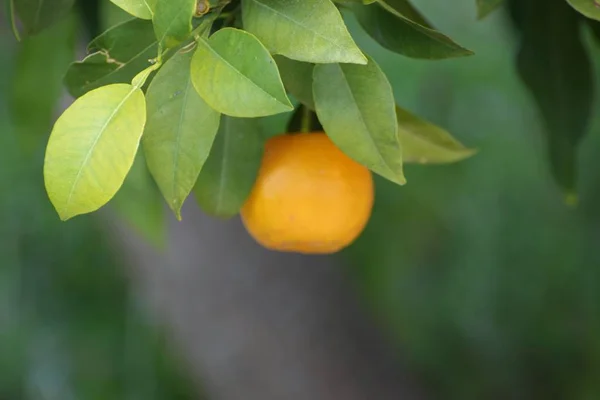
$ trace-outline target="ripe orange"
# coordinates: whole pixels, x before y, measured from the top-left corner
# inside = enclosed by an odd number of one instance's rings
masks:
[[[351,244],[363,230],[371,214],[374,196],[373,178],[369,170],[351,159],[339,150],[323,132],[276,136],[267,142],[259,174],[252,192],[241,211],[243,223],[252,237],[263,246],[272,250],[310,254],[324,254],[336,252]]]

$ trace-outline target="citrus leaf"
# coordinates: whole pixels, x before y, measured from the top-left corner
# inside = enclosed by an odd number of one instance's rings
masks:
[[[191,72],[194,86],[203,99],[214,109],[224,114],[237,117],[255,117],[266,116],[291,111],[293,108],[287,97],[275,62],[265,47],[252,35],[241,30],[230,28],[224,28],[212,35],[208,40],[200,39],[192,61]]]
[[[441,59],[473,55],[472,51],[461,46],[445,35],[434,29],[416,9],[406,0],[378,0],[376,4],[366,5],[352,5],[351,7],[359,23],[368,34],[383,47],[394,52],[413,58],[422,59]]]
[[[242,0],[242,7],[244,28],[258,37],[272,53],[282,55],[295,60],[318,63],[351,63],[366,64],[366,59],[351,37],[338,10],[330,0],[305,0],[299,1],[277,0]]]
[[[74,102],[57,121],[51,134],[47,147],[44,168],[45,186],[51,201],[63,221],[78,215],[95,211],[109,201],[119,189],[133,163],[144,127],[146,116],[145,98],[142,91],[128,84],[114,84],[91,91]]]
[[[600,6],[597,1],[593,0],[567,0],[568,3],[576,10],[580,13],[589,18],[594,19],[600,21]]]
[[[12,91],[11,102],[12,122],[16,130],[18,140],[24,152],[29,154],[39,148],[44,143],[53,123],[58,106],[59,99],[63,89],[61,80],[65,70],[72,61],[75,51],[75,43],[76,23],[75,18],[70,17],[62,20],[50,27],[41,35],[37,35],[24,38],[18,48],[15,71],[12,81]]]
[[[454,138],[445,130],[424,120],[404,109],[396,106],[396,111],[399,129],[399,137],[402,145],[403,161],[407,163],[432,164],[449,163],[456,162],[468,158],[477,152],[472,149],[468,149]]]
[[[288,93],[292,94],[296,99],[313,110],[315,109],[312,88],[312,79],[314,67],[314,64],[296,61],[282,56],[273,56],[276,62],[284,85]]]
[[[157,43],[151,22],[138,19],[132,19],[111,28],[93,40],[88,47],[88,51],[92,53],[80,62],[72,63],[65,77],[65,83],[71,95],[79,97],[93,89],[109,84],[130,82],[137,73],[151,65],[150,60],[157,55]]]
[[[513,18],[521,33],[521,46],[518,54],[517,67],[522,80],[531,92],[544,120],[547,133],[551,167],[555,179],[569,200],[575,199],[577,175],[577,147],[587,130],[591,115],[594,87],[590,60],[580,36],[580,22],[584,19],[563,0],[522,0],[510,2]]]
[[[398,136],[398,129],[392,88],[384,73],[370,57],[367,66],[351,64],[320,64],[314,67],[313,87],[316,109],[320,121],[332,141],[347,155],[376,173],[398,184],[406,183],[402,166],[402,151]]]
[[[476,5],[477,3],[477,11],[479,19],[483,19],[503,4],[504,0],[477,0]]]
[[[263,151],[264,142],[258,119],[244,119],[222,116],[219,130],[209,156],[201,172],[194,189],[195,196],[202,210],[210,215],[222,218],[229,218],[237,214],[250,194],[260,167]]]
[[[192,19],[196,10],[196,0],[156,0],[155,11],[152,19],[156,36],[159,42],[163,47],[170,48],[176,46],[188,37],[192,30]]]
[[[142,143],[149,169],[168,204],[180,220],[181,218],[181,207],[193,188],[200,172],[208,156],[219,126],[220,115],[206,104],[193,88],[190,75],[191,52],[184,53],[179,52],[164,65],[154,78],[147,91],[147,111],[148,119]]]
[[[14,8],[17,14],[26,34],[31,35],[36,34],[52,25],[59,20],[67,15],[73,5],[75,0],[13,0]]]
[[[112,200],[110,204],[117,213],[123,219],[138,233],[156,247],[160,248],[164,247],[166,236],[166,225],[165,210],[161,196],[159,191],[147,168],[143,152],[138,152],[133,165],[121,188]]]
[[[151,20],[153,15],[153,10],[155,6],[156,0],[109,0],[113,3],[125,11],[134,16],[141,19]]]

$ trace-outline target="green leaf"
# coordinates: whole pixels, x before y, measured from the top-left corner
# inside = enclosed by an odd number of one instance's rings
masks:
[[[188,37],[192,30],[192,19],[196,10],[196,0],[156,0],[155,11],[153,17],[153,21],[155,33],[158,40],[161,45],[166,48],[175,47]]]
[[[119,189],[133,163],[146,120],[146,110],[143,92],[128,84],[114,84],[91,91],[74,102],[57,121],[51,134],[46,152],[44,171],[46,189],[51,201],[62,220],[67,220],[75,216],[97,210],[109,201]]]
[[[504,0],[477,0],[477,5],[478,19],[482,19],[491,13],[503,4]]]
[[[237,117],[255,117],[266,116],[291,111],[293,107],[287,97],[275,62],[265,47],[252,35],[244,31],[231,28],[220,29],[207,40],[200,39],[192,61],[191,73],[194,86],[203,99],[214,109],[224,114]]]
[[[258,37],[272,53],[282,55],[295,60],[317,63],[349,63],[366,64],[366,59],[351,37],[339,12],[333,3],[329,0],[304,0],[300,1],[278,0],[242,0],[242,7],[244,28]]]
[[[184,53],[179,52],[165,64],[152,81],[147,92],[147,111],[148,119],[142,142],[148,166],[164,197],[178,219],[181,219],[181,207],[193,188],[200,172],[208,156],[219,126],[220,115],[206,104],[193,88],[190,75],[191,52]]]
[[[209,157],[202,170],[194,189],[195,196],[200,206],[207,214],[222,218],[229,218],[237,214],[250,194],[259,171],[262,157],[264,140],[260,130],[259,120],[255,119],[244,119],[222,116],[220,128]]]
[[[312,81],[314,66],[314,64],[296,61],[282,56],[275,56],[274,58],[277,64],[284,86],[288,93],[292,94],[296,99],[313,110],[315,110],[312,87]]]
[[[128,222],[131,227],[147,240],[155,246],[160,248],[164,247],[166,234],[166,223],[164,208],[160,193],[146,166],[143,152],[138,152],[133,165],[121,188],[110,203],[121,218]]]
[[[379,0],[376,4],[366,5],[355,5],[351,7],[359,23],[368,34],[383,47],[394,52],[413,58],[422,59],[441,59],[473,55],[472,51],[461,46],[448,37],[433,28],[417,10],[406,0]]]
[[[142,19],[151,20],[153,15],[153,10],[155,6],[156,0],[109,0],[113,3],[130,14],[138,18]]]
[[[25,38],[18,47],[15,72],[12,80],[11,113],[13,126],[15,127],[19,142],[24,152],[30,154],[44,144],[48,133],[51,129],[59,101],[63,88],[61,80],[65,70],[72,61],[75,50],[75,41],[76,23],[75,18],[65,18],[51,27],[42,34]]]
[[[396,111],[399,130],[399,136],[402,146],[403,162],[408,163],[433,164],[450,163],[460,161],[469,157],[476,153],[476,150],[468,149],[454,138],[445,130],[424,120],[404,109],[396,106]]]
[[[518,69],[522,79],[532,93],[544,120],[548,138],[548,144],[553,175],[568,197],[573,198],[576,192],[577,170],[577,147],[587,130],[591,115],[594,87],[590,61],[580,35],[580,23],[583,18],[562,0],[522,0],[511,2],[513,18],[521,32],[521,45],[517,59]]]
[[[24,28],[26,34],[31,35],[36,34],[52,25],[59,20],[67,15],[74,3],[74,0],[13,0],[14,8]]]
[[[72,64],[65,77],[65,83],[70,93],[75,97],[79,97],[92,90],[108,84],[129,82],[137,73],[151,65],[150,60],[157,55],[157,43],[151,22],[137,19],[132,19],[108,30],[93,40],[87,50],[92,53],[83,60]]]
[[[596,0],[567,0],[568,3],[576,10],[580,13],[589,18],[594,19],[600,21],[600,6]]]
[[[392,88],[384,73],[370,57],[367,66],[348,64],[320,64],[315,67],[313,87],[316,109],[320,121],[329,137],[347,155],[376,173],[398,184],[406,183],[402,166],[402,151],[398,136],[398,129]]]

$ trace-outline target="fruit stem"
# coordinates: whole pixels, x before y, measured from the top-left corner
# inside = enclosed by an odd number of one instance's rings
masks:
[[[302,109],[302,114],[300,130],[303,133],[307,133],[311,131],[311,127],[312,117],[311,110],[307,107],[303,105],[301,105]]]

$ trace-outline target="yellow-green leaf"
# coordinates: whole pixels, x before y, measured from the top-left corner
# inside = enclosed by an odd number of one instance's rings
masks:
[[[399,130],[399,136],[402,147],[403,159],[405,163],[434,164],[450,163],[459,161],[467,158],[476,153],[476,150],[467,148],[453,137],[445,130],[416,116],[410,112],[399,107],[396,107],[396,111]]]
[[[44,174],[46,189],[50,199],[62,220],[66,220],[78,215],[94,211],[106,204],[116,193],[121,186],[134,161],[146,120],[146,112],[145,99],[142,91],[128,84],[114,84],[94,90],[79,98],[67,109],[57,121],[51,134],[47,148],[44,167]]]
[[[597,1],[593,0],[566,0],[572,7],[585,16],[592,19],[599,20],[600,22],[600,7]]]

